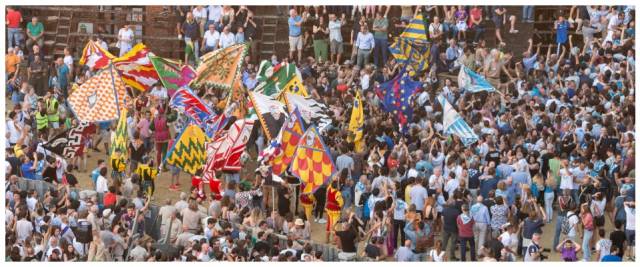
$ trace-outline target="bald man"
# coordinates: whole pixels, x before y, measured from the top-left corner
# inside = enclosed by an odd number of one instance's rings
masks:
[[[477,196],[475,204],[471,206],[469,213],[475,222],[473,228],[474,240],[478,241],[478,254],[480,251],[480,249],[485,242],[489,227],[490,221],[489,209],[483,203],[483,196]]]

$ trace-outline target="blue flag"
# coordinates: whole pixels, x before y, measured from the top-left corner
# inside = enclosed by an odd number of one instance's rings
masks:
[[[459,88],[463,89],[466,91],[473,93],[480,92],[480,91],[495,92],[496,90],[484,77],[476,73],[470,69],[463,65],[458,76],[458,82]]]
[[[421,82],[413,81],[408,74],[401,72],[391,80],[382,84],[380,84],[376,91],[379,97],[383,100],[382,103],[385,110],[386,111],[394,114],[397,122],[404,127],[409,122],[412,120],[413,111],[410,100],[412,96],[417,89],[421,88],[422,84]]]
[[[438,95],[437,100],[441,104],[443,111],[443,128],[444,134],[448,135],[453,134],[459,137],[463,143],[466,147],[478,141],[479,138],[472,129],[457,112],[449,102],[442,95]]]

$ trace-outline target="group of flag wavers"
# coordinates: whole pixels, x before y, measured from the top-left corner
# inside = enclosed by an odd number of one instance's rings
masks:
[[[135,172],[142,177],[144,192],[153,195],[155,178],[163,165],[168,164],[196,177],[195,183],[202,188],[203,184],[208,184],[212,192],[221,192],[217,173],[224,172],[228,181],[240,181],[239,172],[248,157],[246,150],[247,142],[261,131],[267,147],[258,155],[259,171],[274,181],[280,181],[282,176],[296,177],[300,183],[299,200],[308,219],[312,217],[315,200],[314,193],[323,185],[327,186],[325,210],[328,215],[327,239],[341,216],[343,204],[336,167],[322,136],[331,119],[326,113],[326,106],[310,97],[302,82],[301,74],[293,63],[284,62],[274,65],[265,60],[260,64],[257,88],[249,92],[241,82],[242,61],[247,52],[246,44],[238,44],[210,52],[201,57],[196,69],[177,61],[156,56],[143,44],[139,44],[121,57],[115,57],[91,40],[84,49],[80,62],[98,73],[81,85],[75,86],[68,99],[69,106],[83,128],[73,128],[53,138],[44,146],[51,151],[65,157],[73,157],[80,139],[87,136],[83,129],[90,123],[119,120],[111,142],[110,157],[116,182],[123,177],[127,159],[127,109],[133,105],[131,95],[143,94],[159,81],[172,93],[168,105],[186,119],[180,133],[157,166],[146,161],[138,164]],[[389,48],[392,54],[404,68],[396,77],[378,86],[374,91],[382,101],[383,109],[391,113],[404,132],[408,122],[412,119],[412,98],[421,85],[411,77],[429,69],[430,49],[423,19],[418,14],[406,29]],[[443,109],[443,122],[445,133],[458,136],[467,146],[477,141],[478,137],[444,97],[439,96],[438,101]],[[356,152],[364,151],[364,104],[360,90],[356,88],[348,128],[348,142],[353,143]],[[463,67],[458,77],[459,87],[471,93],[482,91],[496,91],[483,77]],[[199,98],[192,88],[200,89],[206,87],[226,91],[224,112],[217,114]]]

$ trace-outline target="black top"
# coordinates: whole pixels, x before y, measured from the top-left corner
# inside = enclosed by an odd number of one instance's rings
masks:
[[[200,39],[200,35],[199,24],[194,20],[190,23],[186,21],[182,24],[182,31],[185,37],[189,37],[194,42],[199,40]]]
[[[356,251],[356,243],[355,241],[356,237],[356,233],[350,228],[349,230],[345,231],[340,231],[336,232],[336,235],[340,237],[341,247],[342,245],[342,251],[346,253],[355,253]]]
[[[442,214],[444,222],[444,231],[449,232],[456,233],[458,232],[457,223],[457,218],[461,213],[454,204],[451,206],[445,206],[442,212]]]
[[[614,230],[616,231],[611,232],[609,238],[612,242],[612,246],[613,245],[619,248],[619,251],[622,251],[623,244],[626,240],[626,237],[624,231],[618,230]],[[622,255],[622,253],[620,253],[617,255]]]
[[[531,239],[533,234],[536,233],[541,233],[541,229],[544,224],[542,220],[541,219],[531,220],[527,217],[524,221],[523,230],[523,237],[529,239]]]
[[[327,27],[323,25],[316,25],[318,24],[314,25],[320,28],[316,33],[313,33],[313,40],[322,40],[327,38],[327,34],[322,31],[323,30],[327,30]]]
[[[137,162],[141,162],[143,157],[145,153],[145,149],[143,144],[142,144],[137,148],[132,144],[134,143],[129,143],[129,148],[131,152],[131,159],[137,161]]]

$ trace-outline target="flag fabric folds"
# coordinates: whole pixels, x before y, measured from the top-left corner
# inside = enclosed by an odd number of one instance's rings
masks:
[[[284,87],[282,91],[278,94],[278,97],[277,97],[279,101],[283,102],[285,101],[284,97],[286,93],[296,94],[302,96],[306,97],[309,95],[300,78],[298,75],[295,75]]]
[[[111,60],[115,58],[111,53],[106,50],[96,43],[90,40],[85,46],[79,59],[79,64],[88,66],[91,70],[95,71],[106,67],[109,65]]]
[[[191,124],[185,128],[183,132],[179,136],[174,143],[173,147],[168,151],[164,159],[166,163],[179,167],[184,171],[191,174],[195,174],[205,164],[206,156],[205,143],[209,140],[205,134],[197,125]]]
[[[361,99],[361,95],[360,91],[356,90],[356,94],[354,100],[351,116],[348,129],[350,130],[349,141],[354,142],[355,146],[355,151],[360,152],[364,150],[363,138],[364,118],[363,103]]]
[[[139,43],[132,48],[131,50],[121,57],[114,59],[113,63],[121,75],[124,82],[131,87],[140,91],[146,91],[159,81],[158,73],[155,69],[148,56],[153,55],[147,47],[143,44]]]
[[[71,110],[81,122],[90,122],[111,121],[119,118],[119,113],[121,108],[126,107],[127,103],[132,103],[126,91],[125,84],[121,79],[112,64],[110,67],[105,68],[85,82],[76,90],[74,90],[67,100]]]
[[[269,96],[275,95],[281,92],[290,82],[296,76],[300,77],[299,72],[294,64],[285,62],[274,65],[272,65],[270,61],[263,60],[260,65],[257,76],[258,84],[254,90],[256,92]]]
[[[301,180],[304,185],[302,193],[310,193],[315,192],[318,188],[329,180],[336,172],[336,168],[329,151],[323,142],[317,129],[312,126],[306,130],[298,145],[290,167],[290,172]]]
[[[442,95],[438,95],[437,99],[442,107],[443,111],[443,128],[444,133],[448,135],[452,134],[458,136],[466,147],[467,147],[479,140],[479,138],[472,129],[457,112],[449,102]]]
[[[195,121],[199,125],[201,125],[207,121],[214,114],[208,106],[188,87],[182,87],[174,93],[172,97],[169,102],[170,107],[178,110],[186,115]]]
[[[267,140],[271,140],[275,137],[275,133],[279,131],[285,120],[287,114],[284,108],[285,105],[269,96],[255,92],[249,92],[249,97],[255,110],[256,115],[260,122]]]
[[[463,66],[459,72],[458,78],[458,82],[459,88],[463,89],[466,91],[473,93],[480,92],[480,91],[495,92],[496,88],[489,83],[484,77],[473,71],[465,66]]]
[[[332,121],[330,117],[326,113],[328,109],[324,104],[320,103],[313,99],[309,97],[305,97],[301,95],[297,94],[288,93],[284,93],[284,99],[286,104],[289,111],[292,112],[297,108],[299,111],[306,125],[314,124],[318,126],[319,130],[322,132],[330,125]]]
[[[305,131],[301,116],[299,110],[295,109],[288,117],[277,138],[270,144],[270,148],[274,151],[267,161],[272,168],[272,173],[281,176],[290,164],[300,140]]]
[[[76,126],[65,131],[57,135],[47,142],[48,143],[43,144],[43,148],[51,152],[61,156],[67,159],[75,158],[77,153],[83,146],[84,139],[88,133],[87,129],[88,130],[90,126],[90,123],[81,122]]]
[[[413,110],[411,103],[411,97],[417,89],[421,88],[422,84],[421,82],[413,81],[408,74],[401,72],[391,80],[379,85],[377,92],[378,96],[383,100],[382,103],[385,111],[392,113],[397,122],[404,127],[408,123],[412,120]]]
[[[183,65],[178,62],[168,59],[156,56],[148,56],[155,69],[161,82],[162,82],[165,88],[169,90],[177,90],[183,87],[188,85],[196,76],[195,70],[191,66],[187,65]]]
[[[254,124],[254,120],[250,119],[242,119],[234,122],[228,130],[221,133],[211,142],[207,143],[206,147],[207,159],[203,174],[209,180],[215,177],[215,171],[240,171],[241,167],[240,159],[251,134]]]
[[[396,42],[393,43],[389,48],[390,53],[393,55],[397,62],[402,64],[407,65],[412,67],[414,71],[419,72],[427,70],[429,66],[431,54],[430,50],[431,46],[426,41],[423,43],[419,43],[415,42],[402,38],[396,38]]]
[[[418,14],[412,19],[403,32],[400,36],[400,38],[409,40],[414,41],[422,42],[427,40],[427,28],[423,18],[422,14]]]
[[[248,52],[248,48],[246,44],[243,43],[230,46],[229,47],[215,50],[204,55],[200,58],[201,62],[196,69],[196,77],[192,82],[194,87],[199,87],[205,85],[220,89],[227,90],[231,89],[235,80],[241,78],[241,66],[244,58]]]
[[[116,131],[111,140],[110,151],[111,156],[116,152],[120,152],[121,157],[127,158],[128,153],[128,149],[127,145],[128,143],[127,120],[127,109],[123,108],[120,113],[120,117],[117,124]]]

